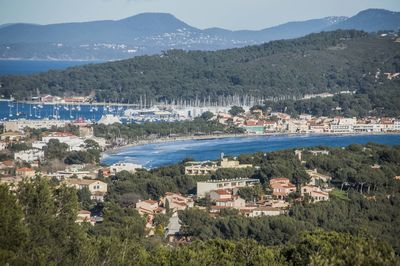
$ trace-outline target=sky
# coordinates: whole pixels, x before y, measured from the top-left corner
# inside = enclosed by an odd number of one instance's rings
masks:
[[[100,20],[116,20],[145,12],[163,12],[170,13],[192,26],[202,29],[212,27],[220,27],[233,30],[244,29],[260,29],[277,25],[290,21],[298,21],[329,16],[351,16],[366,8],[382,8],[394,11],[400,11],[400,0],[0,0],[0,24],[21,22],[43,24]]]

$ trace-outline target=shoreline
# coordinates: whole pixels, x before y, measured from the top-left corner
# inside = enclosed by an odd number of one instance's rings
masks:
[[[271,136],[319,136],[353,136],[351,135],[357,136],[362,135],[366,136],[371,135],[400,135],[400,132],[368,132],[336,133],[329,132],[323,133],[291,133],[283,132],[285,133],[273,132],[275,133],[251,134],[226,134],[214,135],[192,136],[183,136],[170,138],[170,137],[159,138],[157,139],[141,140],[134,143],[130,143],[125,145],[113,147],[106,150],[101,153],[101,158],[104,155],[108,155],[117,153],[122,150],[127,149],[133,147],[143,146],[147,145],[181,141],[200,140],[211,140],[215,139],[236,138],[266,137]]]

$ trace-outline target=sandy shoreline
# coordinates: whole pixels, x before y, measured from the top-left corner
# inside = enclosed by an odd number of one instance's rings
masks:
[[[144,146],[144,145],[164,143],[178,141],[201,140],[221,139],[228,138],[244,138],[251,137],[274,136],[309,136],[313,135],[336,136],[348,136],[355,135],[353,136],[366,135],[400,135],[400,132],[378,132],[348,133],[294,133],[282,133],[274,132],[276,133],[252,134],[226,134],[212,135],[192,136],[170,137],[161,138],[155,139],[142,140],[132,143],[126,145],[118,146],[109,149],[103,152],[102,155],[113,154],[117,153],[122,150],[131,147]]]

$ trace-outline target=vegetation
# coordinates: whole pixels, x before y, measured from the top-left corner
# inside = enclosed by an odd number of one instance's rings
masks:
[[[108,202],[103,206],[104,222],[94,227],[84,224],[80,225],[75,222],[78,206],[76,190],[62,186],[54,187],[39,177],[31,182],[23,181],[15,195],[6,185],[0,185],[0,199],[4,204],[0,204],[0,260],[2,264],[47,265],[47,264],[72,265],[193,265],[321,265],[329,264],[338,265],[395,265],[400,263],[394,251],[388,244],[369,237],[320,230],[300,233],[298,237],[289,237],[309,227],[303,222],[297,222],[291,217],[277,217],[270,219],[264,228],[286,228],[280,221],[293,220],[292,225],[298,226],[290,232],[286,229],[281,232],[277,230],[270,232],[270,241],[277,241],[271,246],[262,245],[263,241],[244,239],[244,233],[229,240],[213,239],[202,241],[195,241],[188,245],[173,247],[162,244],[161,239],[156,236],[152,238],[144,238],[144,220],[133,208],[123,208],[112,202]],[[204,221],[204,216],[200,216],[201,220],[196,221],[199,226]],[[189,212],[202,212],[194,209]],[[244,217],[235,217],[244,221]],[[279,245],[288,241],[288,245]],[[162,216],[159,221],[163,221]]]
[[[26,99],[39,89],[41,93],[47,93],[59,95],[89,95],[94,89],[96,101],[140,102],[141,98],[149,101],[210,99],[221,102],[223,96],[239,95],[243,96],[287,98],[301,97],[305,94],[326,92],[357,91],[356,97],[350,97],[362,110],[344,106],[350,113],[361,112],[371,105],[371,109],[398,114],[399,91],[399,79],[389,81],[383,73],[400,72],[400,58],[398,52],[398,44],[392,39],[357,31],[340,31],[324,32],[292,40],[273,41],[266,44],[213,52],[172,50],[161,55],[136,57],[132,59],[102,64],[70,68],[63,71],[52,71],[31,76],[0,77],[0,93],[6,97],[12,95],[18,99]],[[331,104],[334,108],[341,101],[340,97],[333,103],[322,101],[318,112],[327,113]],[[312,109],[313,105],[306,100],[305,107]],[[301,111],[301,107],[296,107],[296,112]],[[381,74],[375,77],[379,70]]]
[[[400,201],[400,182],[392,178],[400,173],[400,148],[369,143],[365,145],[351,145],[345,148],[313,147],[329,151],[328,155],[314,155],[304,148],[303,159],[307,164],[298,163],[292,150],[265,153],[245,154],[238,157],[240,162],[259,166],[259,170],[241,172],[242,177],[260,178],[262,186],[249,189],[240,189],[238,193],[248,200],[256,199],[263,191],[268,191],[268,182],[271,178],[287,176],[300,187],[307,181],[306,167],[330,175],[332,179],[331,183],[336,189],[332,192],[330,201],[314,203],[302,202],[295,203],[284,216],[247,218],[234,210],[222,211],[218,217],[210,217],[207,212],[194,208],[179,212],[183,235],[191,239],[192,243],[182,246],[172,247],[165,244],[163,230],[168,222],[169,214],[155,216],[156,236],[146,237],[145,219],[132,206],[137,200],[150,198],[157,199],[168,191],[195,194],[196,181],[233,174],[229,172],[197,177],[184,175],[183,163],[151,170],[141,170],[135,173],[121,172],[108,181],[109,193],[105,202],[94,204],[90,199],[90,193],[86,190],[79,191],[38,178],[31,181],[24,181],[15,192],[4,185],[0,185],[0,212],[0,263],[35,265],[53,264],[84,265],[205,265],[355,265],[399,265],[400,243],[397,237],[400,233],[400,215],[398,208]],[[104,218],[103,223],[92,226],[75,223],[78,208],[88,209]]]
[[[171,137],[179,135],[209,134],[207,135],[223,133],[243,133],[243,130],[235,127],[227,127],[215,121],[209,121],[209,114],[205,113],[205,116],[196,118],[192,121],[168,122],[153,123],[135,124],[121,124],[105,125],[99,124],[94,126],[94,132],[95,136],[105,138],[111,140],[115,140],[119,138],[124,138],[127,142],[131,142],[143,139],[165,137]]]

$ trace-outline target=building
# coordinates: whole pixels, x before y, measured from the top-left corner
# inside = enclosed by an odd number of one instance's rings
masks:
[[[210,174],[218,170],[218,168],[215,162],[205,161],[207,162],[187,162],[185,166],[185,174],[188,175],[205,175]]]
[[[148,199],[150,200],[145,200],[137,202],[136,205],[136,209],[139,213],[141,215],[151,215],[151,216],[158,213],[165,213],[165,209],[160,207],[158,201],[152,200]]]
[[[76,223],[80,224],[85,223],[90,223],[91,225],[95,225],[96,221],[95,219],[91,217],[91,212],[86,210],[79,210],[77,216]]]
[[[286,197],[291,193],[295,192],[296,191],[296,187],[292,184],[288,178],[275,178],[270,180],[270,186],[272,190],[272,195],[277,198],[282,199]]]
[[[34,120],[18,119],[20,120],[16,120],[6,121],[4,123],[4,129],[6,132],[8,131],[23,132],[25,128],[41,129],[44,128],[49,129],[53,127],[65,127],[68,123],[68,121],[62,120],[50,120],[46,119],[40,120]]]
[[[220,199],[215,201],[215,206],[221,208],[221,207],[228,208],[232,208],[239,209],[245,207],[245,200],[240,197],[239,195],[234,195],[236,196],[231,196],[230,198],[224,199]]]
[[[257,179],[243,178],[238,178],[240,179],[224,180],[212,180],[200,182],[197,182],[197,197],[202,198],[207,196],[212,190],[227,189],[232,189],[244,187],[253,186],[260,183],[261,182]]]
[[[35,170],[31,168],[25,167],[21,168],[17,168],[16,171],[16,176],[24,178],[31,178],[35,176]]]
[[[253,166],[250,164],[240,164],[239,161],[236,160],[236,158],[232,160],[227,159],[229,158],[224,158],[222,154],[221,157],[221,159],[219,167],[222,168],[228,168],[239,169],[246,168],[250,168]]]
[[[84,140],[68,132],[53,132],[47,136],[42,138],[42,141],[47,144],[52,139],[57,140],[61,143],[64,143],[68,145],[69,149],[69,151],[79,151],[84,150],[85,145]]]
[[[105,116],[104,114],[98,122],[98,124],[111,125],[115,123],[121,124],[121,122],[119,118],[118,117],[111,114],[106,114]]]
[[[15,153],[14,156],[14,160],[17,161],[21,161],[28,162],[28,163],[36,161],[40,161],[44,159],[44,151],[36,149],[31,149],[27,150],[21,151]]]
[[[7,149],[8,145],[8,143],[4,141],[0,141],[0,150],[4,150]]]
[[[11,142],[15,141],[19,141],[25,138],[26,137],[25,134],[18,132],[13,132],[9,131],[11,132],[6,132],[0,135],[0,140],[2,141]]]
[[[209,196],[212,201],[214,201],[226,199],[230,199],[232,196],[232,192],[228,190],[222,189],[217,189],[219,190],[214,190],[210,191]]]
[[[103,182],[99,180],[85,179],[74,179],[70,178],[72,179],[68,179],[65,181],[68,186],[75,187],[75,188],[80,190],[87,187],[91,194],[91,199],[94,200],[103,201],[104,197],[107,192],[107,183]]]
[[[115,163],[109,167],[111,176],[112,175],[116,175],[119,172],[123,171],[127,171],[131,173],[135,173],[137,169],[141,169],[142,167],[141,165],[130,163]]]
[[[331,177],[330,176],[321,174],[317,172],[317,169],[313,169],[315,170],[306,170],[307,174],[311,177],[310,183],[309,181],[308,185],[319,186],[323,186],[327,184],[331,179]]]
[[[307,195],[311,197],[314,203],[315,202],[321,201],[325,201],[329,200],[329,193],[325,191],[322,191],[320,187],[308,185],[306,186],[301,187],[301,195],[303,196]]]
[[[169,209],[173,211],[174,212],[180,210],[185,210],[186,208],[190,208],[194,206],[194,202],[192,198],[185,197],[180,194],[175,193],[167,192],[164,197],[163,196],[160,200],[165,209]]]
[[[253,217],[268,216],[275,216],[283,214],[285,212],[281,209],[272,207],[258,207],[250,211],[249,217]]]

